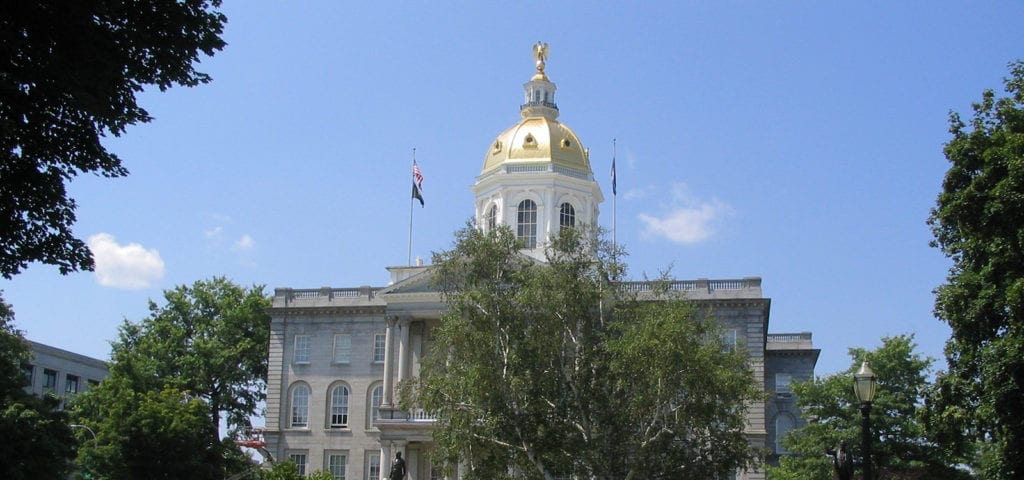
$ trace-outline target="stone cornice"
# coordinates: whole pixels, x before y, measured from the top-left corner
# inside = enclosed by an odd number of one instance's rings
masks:
[[[387,305],[357,306],[333,305],[335,306],[314,306],[302,307],[298,306],[278,307],[271,307],[266,310],[271,316],[282,317],[311,316],[336,314],[345,315],[382,315],[386,313],[387,309]]]

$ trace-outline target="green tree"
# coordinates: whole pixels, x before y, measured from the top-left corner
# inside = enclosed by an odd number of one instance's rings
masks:
[[[942,441],[966,453],[979,446],[980,469],[985,478],[1021,478],[1024,472],[1024,389],[1024,207],[1024,61],[1010,63],[1010,76],[1004,80],[1007,97],[997,98],[992,90],[985,91],[981,102],[973,105],[974,115],[968,126],[957,113],[950,113],[950,131],[953,137],[943,148],[950,165],[942,190],[928,220],[935,238],[932,244],[954,261],[945,284],[936,289],[935,314],[950,325],[953,333],[945,346],[949,372],[939,375],[932,401],[931,425],[942,433]]]
[[[69,470],[75,454],[75,439],[65,413],[59,410],[60,400],[52,396],[37,397],[24,391],[27,379],[22,373],[21,365],[30,361],[29,348],[20,331],[13,328],[14,312],[0,294],[0,437],[4,446],[0,463],[0,478],[15,480],[48,479],[62,479]]]
[[[538,262],[520,254],[521,244],[506,226],[484,234],[471,225],[458,232],[454,250],[435,255],[437,285],[448,307],[435,331],[433,348],[424,360],[419,381],[403,385],[402,397],[407,406],[415,404],[439,415],[435,456],[450,469],[459,461],[469,466],[469,479],[544,478],[570,474],[593,479],[640,479],[714,478],[751,465],[756,455],[744,435],[746,404],[760,398],[744,353],[725,349],[716,324],[683,300],[667,298],[643,302],[629,299],[615,288],[622,271],[608,245],[580,229],[564,229],[546,250],[547,262]]]
[[[230,426],[247,426],[251,415],[257,414],[257,403],[265,398],[269,339],[269,299],[263,295],[263,286],[243,288],[220,276],[164,292],[165,306],[150,302],[150,316],[139,323],[125,322],[121,327],[118,341],[114,343],[110,376],[102,382],[95,395],[85,394],[76,411],[82,422],[98,432],[100,445],[93,459],[88,450],[80,456],[80,464],[95,466],[97,473],[115,478],[137,478],[117,468],[123,462],[124,468],[143,467],[150,455],[186,455],[203,464],[202,472],[211,472],[212,478],[223,478],[227,467],[242,468],[221,441],[218,429],[222,413]],[[162,427],[176,415],[182,417],[173,424],[182,426],[179,431]]]
[[[0,8],[0,199],[0,275],[10,278],[35,261],[56,265],[61,273],[92,269],[94,263],[86,244],[72,234],[76,206],[65,185],[82,172],[117,178],[128,174],[119,157],[102,146],[103,136],[123,134],[128,126],[151,121],[149,114],[137,104],[136,93],[151,85],[164,90],[176,85],[193,86],[211,81],[209,76],[194,69],[201,53],[210,57],[226,45],[220,37],[227,18],[217,10],[221,0],[136,1],[114,0],[74,1],[36,0],[2,2]]]
[[[292,461],[286,461],[274,463],[269,470],[263,470],[251,477],[260,480],[333,480],[334,478],[330,473],[320,470],[311,473],[305,476],[300,474],[297,466]]]
[[[116,368],[99,386],[81,395],[74,406],[83,423],[97,433],[97,442],[84,442],[80,448],[78,462],[83,476],[116,480],[147,478],[168,480],[186,478],[201,480],[219,480],[223,478],[220,443],[212,440],[216,437],[217,427],[211,423],[207,415],[207,405],[199,398],[191,397],[185,392],[168,387],[161,390],[137,390],[131,380],[120,368]]]
[[[150,302],[150,316],[138,324],[125,323],[121,328],[119,341],[114,345],[114,362],[133,356],[152,364],[152,377],[148,379],[160,387],[168,385],[203,399],[208,406],[208,415],[215,426],[224,412],[229,426],[248,426],[250,416],[256,413],[258,403],[265,398],[269,348],[269,316],[266,311],[271,305],[263,290],[263,285],[245,289],[221,276],[208,280],[200,280],[189,286],[180,286],[164,292],[165,306]]]
[[[946,479],[971,478],[966,473],[951,466],[961,463],[960,459],[952,456],[928,435],[921,417],[925,395],[930,385],[927,380],[933,360],[916,353],[912,336],[883,337],[881,347],[869,352],[861,348],[850,348],[851,366],[842,372],[792,385],[798,405],[805,416],[814,420],[806,426],[790,432],[782,442],[793,455],[782,456],[779,467],[768,467],[769,478],[780,480],[815,480],[832,477],[832,465],[824,453],[825,448],[834,449],[844,442],[855,459],[859,471],[863,461],[860,406],[854,394],[852,378],[864,360],[868,360],[878,379],[878,387],[871,414],[873,438],[872,454],[878,477],[889,479],[941,478]]]

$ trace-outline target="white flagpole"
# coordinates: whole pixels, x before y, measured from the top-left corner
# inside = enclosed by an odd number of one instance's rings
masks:
[[[407,265],[410,266],[412,265],[411,260],[411,255],[413,235],[413,206],[414,196],[410,193],[409,233]],[[412,161],[412,165],[415,166],[415,153],[416,149],[414,146],[413,150]],[[415,178],[413,178],[413,184],[415,184]]]
[[[612,172],[611,170],[612,178],[613,202],[613,224],[612,228],[613,246],[613,252],[617,245],[616,231],[617,201],[617,174],[615,161],[616,159],[616,139],[613,138],[613,151]]]

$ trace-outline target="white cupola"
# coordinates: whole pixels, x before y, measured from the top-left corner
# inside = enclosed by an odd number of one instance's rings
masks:
[[[586,224],[596,225],[603,196],[591,169],[588,151],[569,127],[557,121],[559,110],[553,98],[557,87],[547,77],[545,71],[548,49],[547,44],[538,42],[533,49],[537,73],[524,85],[525,101],[520,108],[522,120],[497,136],[486,153],[482,170],[472,188],[475,196],[477,225],[486,230],[500,224],[508,225],[526,244],[525,252],[535,258],[544,260],[543,245],[556,235],[560,228]]]

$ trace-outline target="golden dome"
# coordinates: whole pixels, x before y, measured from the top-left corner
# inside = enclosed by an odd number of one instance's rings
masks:
[[[587,152],[574,132],[567,126],[557,121],[559,111],[554,99],[556,87],[545,74],[545,64],[548,53],[548,45],[539,41],[534,47],[534,57],[536,61],[536,73],[524,86],[526,103],[521,106],[522,120],[499,135],[488,149],[481,174],[486,174],[506,164],[550,165],[571,170],[565,173],[588,176],[592,173]]]
[[[485,157],[482,174],[489,172],[505,163],[524,164],[551,164],[569,169],[582,174],[589,174],[591,170],[587,153],[576,134],[567,126],[555,120],[542,116],[529,116],[500,134],[490,147]]]

